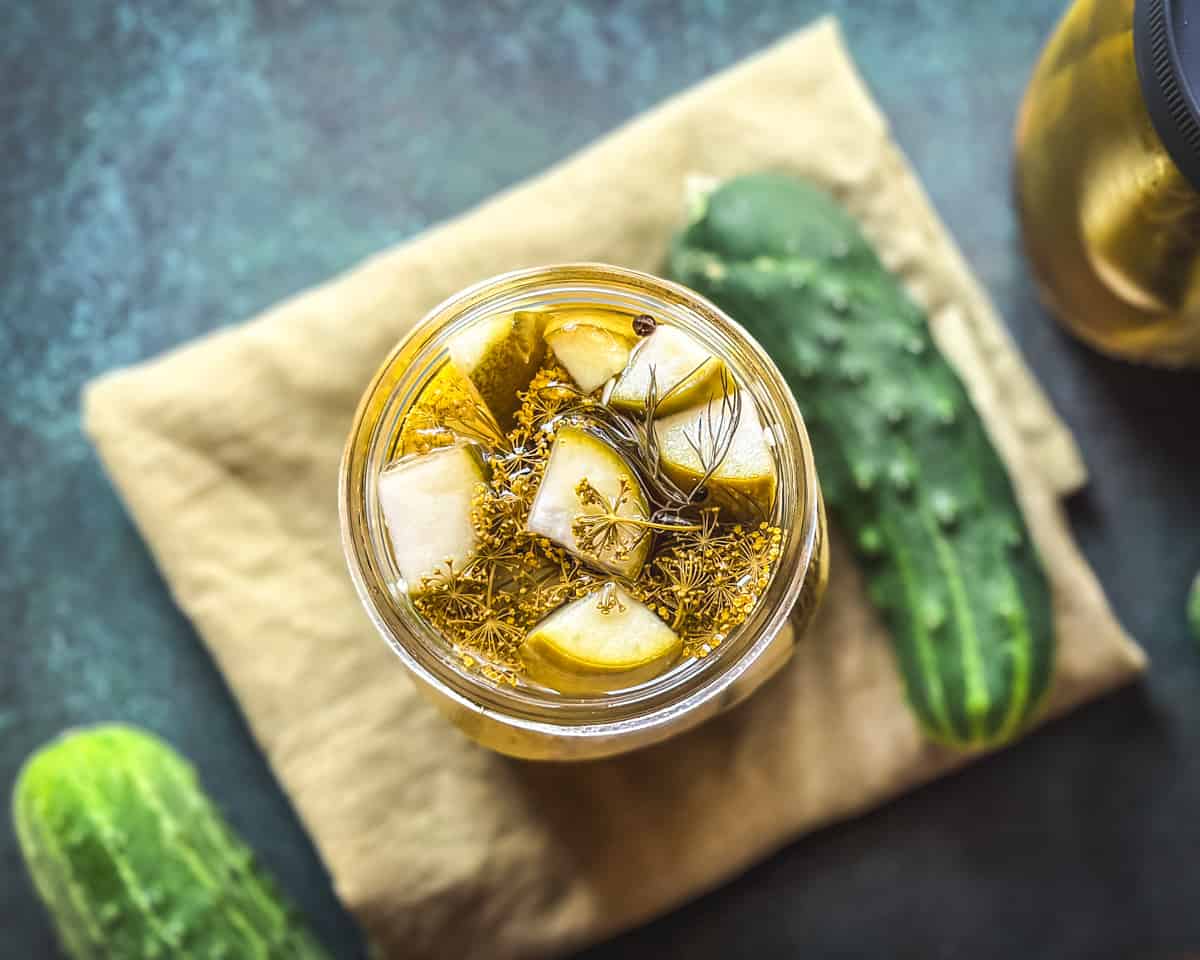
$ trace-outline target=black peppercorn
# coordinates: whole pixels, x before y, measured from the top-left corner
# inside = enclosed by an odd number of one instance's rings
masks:
[[[642,314],[635,317],[632,322],[632,326],[635,333],[639,336],[644,337],[650,335],[655,331],[657,324],[654,318],[648,314]]]

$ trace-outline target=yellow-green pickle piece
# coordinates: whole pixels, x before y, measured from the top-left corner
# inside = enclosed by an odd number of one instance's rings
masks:
[[[13,797],[13,818],[22,854],[37,890],[50,914],[65,952],[74,960],[129,960],[133,958],[271,958],[275,960],[331,960],[204,794],[192,767],[159,738],[129,726],[107,725],[72,731],[33,754],[19,774]]]
[[[566,694],[600,694],[630,687],[657,677],[678,659],[681,651],[681,640],[674,631],[648,608],[613,583],[607,583],[595,591],[554,611],[531,630],[521,649],[521,655],[530,679]]]
[[[737,405],[715,401],[657,420],[654,426],[658,439],[660,458],[664,470],[680,488],[688,492],[703,480],[711,501],[739,519],[768,518],[774,500],[777,478],[775,462],[753,402],[748,394],[741,394]]]
[[[428,452],[432,447],[448,445],[462,438],[461,424],[465,421],[472,429],[472,434],[489,434],[498,430],[491,413],[471,381],[464,376],[452,362],[446,362],[424,386],[404,418],[395,450],[399,455]]]
[[[614,408],[633,413],[643,412],[652,383],[657,399],[656,416],[665,416],[720,397],[723,389],[724,364],[687,333],[673,327],[662,325],[637,345],[631,354],[628,365],[614,385],[608,401]]]
[[[484,467],[477,448],[468,444],[459,444],[404,458],[382,471],[378,483],[378,495],[397,567],[410,593],[418,593],[424,579],[432,576],[447,564],[460,570],[477,550],[478,538],[471,520],[472,501],[477,489],[485,480]]]
[[[479,321],[452,337],[447,347],[451,360],[457,369],[470,380],[498,424],[506,431],[513,427],[515,412],[519,404],[518,391],[524,390],[542,363],[545,351],[542,329],[544,314],[536,311],[517,311],[501,314]]]
[[[590,565],[605,571],[632,578],[638,576],[651,544],[651,537],[641,523],[650,517],[649,504],[636,473],[616,450],[588,431],[573,426],[559,428],[541,483],[532,504],[526,526],[529,532],[542,536],[565,548]]]
[[[637,338],[629,316],[612,311],[576,309],[553,313],[545,323],[545,337],[547,346],[583,393],[591,393],[624,369]]]

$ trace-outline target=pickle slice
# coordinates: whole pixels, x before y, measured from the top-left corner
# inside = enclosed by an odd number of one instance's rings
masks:
[[[545,349],[541,326],[545,314],[535,311],[516,311],[481,320],[453,337],[447,345],[451,360],[460,373],[469,379],[501,428],[507,432],[514,426],[514,414],[519,404],[518,391],[525,389],[541,364]]]
[[[520,650],[529,678],[566,694],[599,694],[633,686],[654,678],[676,661],[681,653],[681,638],[645,605],[634,599],[614,583],[608,583],[597,590],[552,612],[530,631]]]
[[[719,460],[716,467],[704,482],[712,501],[737,516],[766,518],[773,504],[777,482],[777,469],[764,430],[749,394],[741,394],[736,423],[728,422],[734,413],[729,404],[713,401],[655,421],[661,465],[670,478],[686,492],[702,480],[709,466]]]
[[[378,484],[378,494],[396,564],[410,594],[420,593],[422,579],[431,576],[447,563],[458,570],[465,565],[477,548],[477,537],[471,521],[471,502],[478,485],[484,481],[483,465],[475,447],[463,444],[435,449],[429,453],[404,458],[382,471]]]
[[[477,416],[484,429],[498,430],[477,390],[453,363],[445,363],[423,388],[402,423],[397,446],[400,455],[428,452],[431,448],[450,445],[461,439],[453,429],[465,418],[470,420]]]
[[[636,347],[624,372],[615,384],[608,402],[616,408],[635,413],[643,412],[653,374],[656,395],[658,399],[657,415],[665,416],[721,396],[724,364],[687,334],[675,328],[661,326]]]
[[[649,518],[649,504],[635,472],[618,452],[601,439],[577,427],[565,426],[559,429],[541,482],[532,504],[526,526],[530,532],[545,537],[562,546],[585,562],[608,572],[632,578],[640,571],[650,547],[651,538],[637,522]],[[590,540],[580,544],[575,535],[576,520],[585,516],[602,516],[607,510],[613,514],[613,521],[606,531],[598,529]],[[580,483],[585,480],[604,503],[591,502],[580,494]]]
[[[579,310],[554,315],[546,322],[545,335],[547,345],[581,390],[586,393],[591,393],[624,369],[637,338],[633,331],[631,321],[627,316],[612,312]]]

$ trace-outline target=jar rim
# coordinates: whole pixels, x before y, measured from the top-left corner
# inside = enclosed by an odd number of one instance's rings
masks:
[[[691,726],[725,705],[731,686],[760,660],[785,623],[808,577],[815,577],[821,511],[819,487],[808,434],[796,401],[774,362],[740,324],[693,290],[647,273],[599,263],[578,262],[519,269],[481,280],[434,306],[392,349],[365,390],[352,424],[339,471],[339,512],[344,552],[353,584],[372,622],[421,685],[453,703],[461,715],[500,723],[516,736],[533,735],[562,741],[571,739],[652,742]],[[599,697],[573,697],[507,687],[470,672],[454,657],[444,639],[399,596],[386,575],[387,557],[378,555],[383,524],[373,492],[383,443],[394,434],[387,421],[396,410],[397,397],[426,383],[408,383],[431,357],[443,357],[448,336],[482,316],[542,297],[582,292],[608,291],[622,301],[631,297],[674,319],[705,326],[704,333],[737,355],[735,365],[756,402],[769,404],[771,426],[776,432],[781,498],[791,497],[790,512],[775,519],[786,526],[782,551],[768,587],[748,619],[710,654],[633,690]]]

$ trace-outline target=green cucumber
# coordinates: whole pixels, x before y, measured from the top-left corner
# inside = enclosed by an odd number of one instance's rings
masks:
[[[783,175],[759,174],[732,180],[713,191],[672,246],[670,271],[674,278],[709,297],[748,329],[775,360],[795,393],[809,428],[823,488],[834,518],[851,536],[868,580],[870,595],[888,625],[907,696],[923,728],[934,739],[960,747],[992,746],[1012,739],[1030,723],[1051,681],[1055,652],[1049,588],[1006,471],[959,378],[934,345],[925,316],[883,266],[852,218],[827,194],[812,184]]]
[[[328,960],[328,955],[280,897],[272,881],[254,864],[251,852],[230,830],[199,786],[194,769],[158,738],[128,726],[105,725],[68,733],[30,756],[20,773],[13,795],[13,816],[20,847],[37,890],[51,916],[65,950],[73,960],[152,958]]]
[[[1200,573],[1198,573],[1192,585],[1188,601],[1188,620],[1193,637],[1196,642],[1200,644]]]

